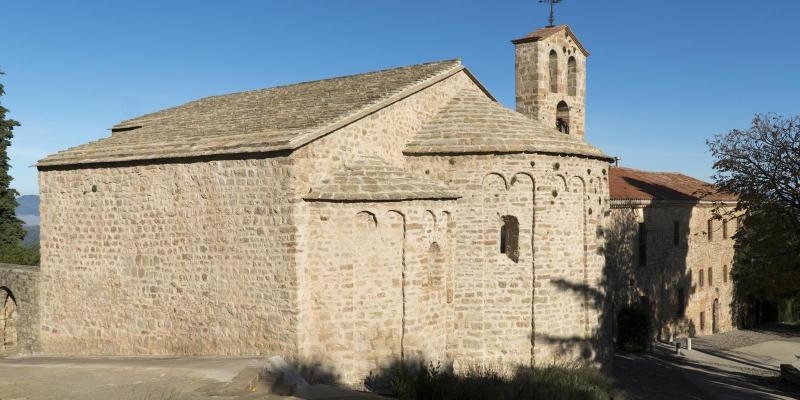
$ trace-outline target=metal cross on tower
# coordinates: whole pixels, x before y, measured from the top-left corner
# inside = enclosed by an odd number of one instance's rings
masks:
[[[546,27],[553,27],[554,25],[554,5],[564,0],[539,0],[540,3],[549,3],[550,6],[549,23]]]

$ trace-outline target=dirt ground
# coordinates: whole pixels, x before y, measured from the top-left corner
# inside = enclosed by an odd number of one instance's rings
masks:
[[[209,400],[247,400],[251,399],[270,400],[336,400],[355,399],[360,400],[381,399],[376,396],[323,385],[308,386],[298,391],[294,397],[269,393],[269,379],[261,379],[268,360],[251,358],[131,358],[114,357],[75,358],[20,357],[16,358],[0,358],[0,400]]]

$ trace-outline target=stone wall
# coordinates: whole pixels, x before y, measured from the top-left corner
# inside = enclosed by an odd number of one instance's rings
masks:
[[[612,213],[612,223],[609,227],[607,248],[613,286],[617,288],[615,302],[616,309],[629,302],[645,302],[655,316],[655,329],[660,339],[667,340],[673,335],[706,335],[714,332],[714,305],[716,299],[717,309],[716,314],[717,332],[724,332],[734,328],[731,305],[733,286],[730,276],[734,250],[735,219],[728,223],[728,238],[723,238],[721,222],[714,219],[712,241],[708,240],[708,221],[712,220],[714,204],[708,203],[674,202],[631,202],[615,201]],[[640,266],[639,223],[644,223],[646,240],[646,258]],[[712,271],[712,282],[708,281],[708,270]],[[700,270],[704,277],[702,286],[699,280]],[[702,328],[700,322],[702,311],[704,322]]]
[[[413,201],[382,203],[341,203],[301,202],[296,205],[294,218],[298,225],[298,262],[304,269],[300,271],[300,316],[299,339],[303,361],[338,370],[346,383],[359,384],[367,374],[399,358],[401,354],[434,360],[445,360],[447,311],[443,303],[447,296],[444,284],[452,253],[451,245],[441,238],[425,241],[422,236],[431,238],[433,226],[442,228],[452,224],[452,203],[445,201]],[[406,143],[449,99],[465,86],[480,90],[463,71],[428,88],[315,141],[293,153],[295,164],[295,194],[301,196],[353,159],[364,156],[377,156],[400,167],[406,166],[407,159],[401,154]],[[357,323],[362,314],[354,316],[353,302],[360,302],[359,308],[372,309],[374,322]],[[369,265],[382,265],[382,270],[353,272]],[[375,230],[368,230],[370,217],[377,221]],[[398,298],[398,289],[406,290],[406,299]],[[406,281],[396,280],[405,269]],[[403,318],[404,328],[398,329],[398,318]]]
[[[295,247],[289,187],[291,163],[286,156],[256,159],[219,159],[125,164],[105,168],[49,169],[40,170],[42,263],[41,268],[42,351],[46,353],[126,355],[193,354],[238,355],[278,354],[291,355],[296,353],[297,282],[293,257]]]
[[[525,154],[489,155],[416,157],[410,158],[412,169],[428,172],[431,177],[446,182],[465,197],[457,201],[457,213],[453,215],[455,228],[453,325],[452,338],[448,343],[448,353],[452,355],[457,371],[476,365],[491,366],[527,365],[562,360],[585,359],[602,362],[607,360],[608,334],[605,330],[602,298],[605,292],[602,226],[608,205],[607,162],[583,158]],[[518,253],[513,257],[501,251],[500,234],[506,215],[518,220]]]
[[[452,297],[452,215],[454,203],[450,201],[409,201],[380,203],[314,203],[310,205],[308,262],[303,266],[301,279],[305,282],[307,302],[303,305],[306,321],[301,327],[303,362],[333,368],[343,382],[358,385],[371,373],[378,373],[400,359],[447,360],[445,351],[448,340],[448,319]]]
[[[0,264],[0,355],[15,354],[19,353],[28,354],[35,352],[39,349],[38,343],[39,339],[39,313],[38,292],[39,268],[35,266],[26,266],[6,264]]]
[[[516,46],[516,110],[549,127],[556,127],[557,106],[562,100],[569,106],[570,134],[585,136],[586,57],[565,30],[542,40],[518,42]],[[557,68],[556,81],[556,91],[552,90],[550,84],[551,69],[550,58],[550,51],[555,51]],[[576,72],[574,92],[570,90],[568,67],[570,57],[575,59]]]
[[[603,361],[607,355],[598,293],[604,293],[602,239],[598,234],[607,206],[607,162],[585,158],[536,155],[502,155],[434,157],[403,157],[403,146],[449,99],[465,87],[480,90],[463,72],[295,151],[298,196],[306,193],[332,171],[359,156],[378,156],[427,178],[444,183],[466,197],[453,204],[446,202],[348,203],[301,203],[295,208],[299,229],[298,257],[301,307],[299,342],[305,363],[339,369],[345,382],[356,383],[370,372],[401,356],[453,363],[463,370],[474,365],[511,365],[581,358]],[[513,216],[518,224],[516,261],[499,251],[499,233],[505,216]],[[444,244],[444,239],[416,241],[432,226],[452,228],[452,244]],[[379,328],[352,318],[354,311],[367,306],[366,299],[372,299]],[[406,281],[389,281],[405,268]],[[404,226],[405,241],[385,239],[400,237],[398,227]],[[401,335],[397,336],[397,316],[403,317]],[[407,298],[397,303],[398,285]],[[424,278],[413,279],[417,267]],[[369,265],[382,266],[378,271],[369,271]],[[371,331],[373,336],[365,337],[364,330]],[[385,298],[374,296],[383,291]]]

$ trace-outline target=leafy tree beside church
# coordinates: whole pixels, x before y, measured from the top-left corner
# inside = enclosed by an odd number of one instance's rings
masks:
[[[734,261],[733,278],[736,285],[737,298],[747,303],[756,302],[758,310],[748,312],[754,319],[763,320],[761,306],[764,301],[786,309],[781,319],[797,319],[797,311],[791,310],[800,299],[800,116],[788,117],[769,114],[755,116],[751,128],[742,130],[736,129],[710,139],[708,144],[715,162],[714,167],[717,172],[714,177],[717,185],[727,191],[738,195],[740,209],[746,212],[739,232],[736,237],[736,257]]]
[[[16,198],[19,193],[10,186],[12,178],[9,173],[10,166],[8,152],[13,136],[13,129],[20,124],[16,121],[7,117],[7,109],[0,105],[0,262],[24,264],[38,264],[39,259],[37,250],[22,246],[21,242],[25,235],[21,220],[16,217],[15,210],[18,205]],[[0,98],[4,93],[4,86],[0,82]]]

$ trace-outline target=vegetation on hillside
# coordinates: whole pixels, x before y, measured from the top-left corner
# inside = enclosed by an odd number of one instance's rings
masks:
[[[0,105],[0,262],[33,265],[39,263],[39,248],[22,246],[22,241],[25,235],[23,227],[23,222],[16,217],[15,210],[18,205],[16,199],[18,192],[11,187],[11,177],[9,173],[10,166],[8,152],[13,136],[13,129],[20,124],[16,121],[7,117],[7,109]],[[0,82],[0,98],[4,95],[4,86]]]
[[[740,311],[746,319],[762,319],[753,315],[752,305],[764,302],[781,303],[800,298],[800,116],[788,117],[768,114],[755,116],[750,128],[743,130],[735,129],[725,134],[715,136],[707,142],[715,162],[715,183],[721,188],[739,196],[738,211],[745,211],[740,230],[736,236],[736,255],[732,272],[738,301],[745,305]]]

